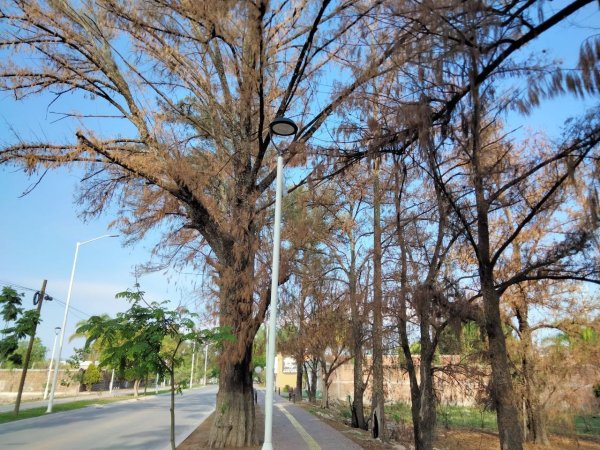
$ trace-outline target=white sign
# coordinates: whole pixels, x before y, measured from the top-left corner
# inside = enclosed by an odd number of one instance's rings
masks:
[[[289,357],[285,357],[283,360],[283,367],[282,372],[285,373],[289,374],[293,374],[297,372],[297,367],[296,360],[293,358]]]

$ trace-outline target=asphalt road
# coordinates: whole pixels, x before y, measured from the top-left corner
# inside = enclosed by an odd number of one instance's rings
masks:
[[[72,411],[55,413],[35,418],[0,425],[0,448],[4,450],[13,449],[42,450],[116,450],[140,449],[149,450],[170,450],[169,437],[170,424],[169,413],[169,394],[162,394],[137,401],[133,400],[105,405],[97,407],[93,406]],[[184,391],[183,395],[176,395],[176,444],[180,443],[214,410],[217,386],[211,386],[203,388]]]

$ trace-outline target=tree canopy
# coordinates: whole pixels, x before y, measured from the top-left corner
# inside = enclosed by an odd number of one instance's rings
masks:
[[[223,342],[216,414],[209,441],[212,447],[245,446],[257,444],[251,369],[254,338],[269,308],[269,235],[276,155],[268,125],[275,117],[290,116],[300,125],[297,135],[283,145],[286,166],[295,167],[288,191],[295,191],[286,214],[280,283],[301,278],[312,254],[326,253],[327,274],[316,277],[321,310],[314,313],[325,325],[349,308],[351,326],[330,335],[326,345],[315,335],[319,354],[331,351],[336,342],[350,343],[360,368],[363,346],[370,346],[373,356],[374,409],[383,420],[383,354],[391,339],[384,327],[386,314],[398,324],[397,337],[411,375],[411,396],[417,448],[429,450],[435,419],[433,360],[440,338],[472,321],[484,332],[490,375],[490,397],[497,413],[502,448],[523,448],[505,330],[515,315],[524,331],[527,307],[519,307],[515,291],[545,280],[600,282],[597,257],[599,109],[572,119],[559,139],[513,142],[502,121],[511,113],[528,113],[547,99],[562,95],[594,98],[600,90],[600,41],[595,36],[582,43],[576,68],[566,68],[538,53],[534,59],[523,50],[547,31],[585,9],[593,0],[575,0],[552,9],[532,0],[446,1],[331,0],[183,2],[174,3],[104,0],[1,1],[0,6],[0,89],[21,101],[43,94],[73,132],[63,140],[18,136],[0,148],[0,164],[14,165],[35,176],[60,166],[82,168],[78,204],[85,219],[110,211],[129,244],[159,229],[161,236],[148,271],[169,265],[211,266],[216,286],[219,323],[237,338]],[[146,371],[161,367],[159,346],[182,318],[158,305],[149,309],[133,298],[130,320],[144,324],[149,334],[142,342],[117,319],[93,319],[83,331],[112,343],[112,362],[148,355]],[[412,363],[413,350],[421,357],[419,384]],[[362,369],[358,368],[355,395],[363,395]],[[68,95],[77,100],[72,110],[63,111]],[[299,308],[297,330],[305,320]],[[363,404],[354,402],[354,414]]]

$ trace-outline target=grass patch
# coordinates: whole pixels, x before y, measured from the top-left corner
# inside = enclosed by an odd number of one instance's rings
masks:
[[[460,406],[438,406],[437,411],[437,426],[449,429],[456,428],[464,428],[476,430],[497,431],[497,421],[496,414],[491,411],[486,411],[479,408]],[[600,436],[600,415],[582,415],[565,417],[565,424],[558,428],[555,423],[550,422],[548,427],[549,431],[561,434],[574,434],[584,436]],[[410,405],[403,403],[386,406],[386,413],[390,418],[396,422],[408,424],[412,423],[412,418]]]
[[[493,430],[497,430],[496,416],[494,412],[486,411],[480,409],[460,406],[439,406],[437,409],[437,422],[438,426],[444,426],[448,428],[454,428],[458,427],[463,428]],[[386,408],[386,413],[396,422],[412,423],[412,418],[410,405],[403,403],[397,403]]]
[[[573,418],[574,424],[577,434],[587,435],[600,436],[600,415],[585,415],[583,416],[576,416]]]
[[[497,418],[495,413],[490,411],[474,408],[455,406],[440,406],[437,411],[439,424],[448,428],[455,427],[490,430],[497,430]]]
[[[101,398],[78,400],[66,403],[55,403],[53,406],[53,412],[58,412],[74,410],[98,404],[108,404],[133,398],[133,394],[130,395],[107,398]],[[0,424],[41,416],[46,414],[47,406],[39,407],[24,409],[20,410],[19,415],[15,415],[14,411],[0,413]],[[145,395],[155,395],[148,393]]]

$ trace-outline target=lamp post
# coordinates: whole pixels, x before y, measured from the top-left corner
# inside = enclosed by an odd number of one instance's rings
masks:
[[[195,358],[195,351],[196,341],[193,341],[192,358],[191,362],[191,366],[190,379],[189,388],[192,389],[193,385],[194,368]]]
[[[113,391],[114,381],[115,370],[116,369],[112,368],[111,375],[111,377],[109,385],[109,394],[111,394],[111,396]]]
[[[295,136],[298,130],[297,126],[292,120],[282,117],[278,117],[273,120],[269,126],[271,136],[273,144],[277,151],[276,193],[273,244],[273,253],[270,310],[268,329],[266,380],[265,421],[264,443],[261,450],[273,450],[272,437],[273,402],[274,386],[274,370],[277,304],[278,294],[280,239],[281,208],[283,184],[283,152],[278,148],[273,140],[274,135],[286,137]]]
[[[46,400],[48,396],[48,391],[50,382],[50,378],[53,366],[54,359],[57,340],[58,335],[61,329],[61,327],[55,327],[55,337],[54,339],[52,351],[50,363],[49,365],[47,379],[44,392],[43,399],[44,400]]]
[[[57,356],[52,386],[46,413],[51,413],[53,409],[54,398],[56,390],[61,355],[69,308],[72,289],[78,254],[80,246],[105,238],[109,238],[118,237],[118,235],[110,235],[106,234],[83,242],[77,242],[70,280],[62,325],[60,332],[59,346]]]

